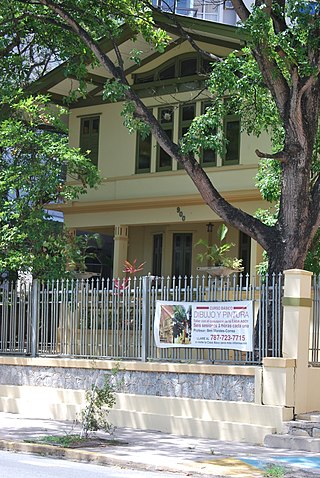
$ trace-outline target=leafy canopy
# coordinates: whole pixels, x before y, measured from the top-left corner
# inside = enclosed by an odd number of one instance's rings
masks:
[[[65,112],[57,108],[53,111],[49,104],[48,98],[40,95],[35,97],[24,97],[23,94],[6,99],[7,115],[0,124],[0,270],[15,271],[31,271],[35,277],[48,278],[55,278],[64,274],[70,265],[83,268],[84,260],[84,238],[75,238],[63,230],[62,224],[56,222],[45,208],[52,203],[76,199],[91,187],[95,187],[99,181],[99,174],[88,158],[75,149],[69,147],[61,115]],[[66,170],[71,178],[78,180],[75,186],[66,181]]]

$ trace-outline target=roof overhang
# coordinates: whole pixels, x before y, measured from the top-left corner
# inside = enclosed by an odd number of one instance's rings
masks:
[[[226,55],[232,51],[241,49],[245,41],[244,32],[239,28],[234,26],[182,16],[176,16],[182,27],[192,36],[195,41],[206,44],[209,51],[214,52],[217,48]],[[138,73],[140,68],[145,68],[147,64],[152,62],[162,54],[157,52],[140,36],[136,37],[130,28],[125,25],[117,41],[118,48],[124,59],[124,67],[129,83],[132,73]],[[62,64],[34,83],[31,88],[31,93],[49,93],[56,104],[64,104],[71,92],[78,91],[79,87],[79,81],[67,73],[67,62]],[[87,90],[87,97],[94,103],[103,103],[102,93],[105,82],[113,77],[103,67],[99,66],[92,68],[88,62],[86,82]],[[163,55],[167,54],[171,50],[179,47],[185,40],[181,38],[178,28],[173,17],[167,14],[164,16],[160,13],[155,13],[154,18],[157,26],[166,30],[171,35],[171,40]],[[100,41],[100,45],[105,53],[109,54],[111,60],[116,61],[115,54],[112,41],[105,38]],[[140,66],[134,63],[129,54],[133,47],[142,51]],[[78,61],[74,57],[71,61]]]

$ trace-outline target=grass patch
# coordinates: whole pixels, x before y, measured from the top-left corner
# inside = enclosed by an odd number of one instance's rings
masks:
[[[284,478],[285,474],[285,470],[284,466],[272,464],[271,464],[267,466],[266,467],[264,471],[264,477],[267,478]]]
[[[70,434],[66,435],[46,435],[30,440],[25,440],[25,442],[29,443],[44,444],[66,448],[74,448],[89,447],[100,446],[98,447],[106,446],[110,446],[127,445],[127,443],[119,440],[113,439],[107,439],[96,437],[82,437],[78,434]]]

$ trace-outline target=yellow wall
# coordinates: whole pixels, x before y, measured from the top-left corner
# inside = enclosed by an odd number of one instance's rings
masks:
[[[184,171],[177,171],[177,165],[173,163],[173,171],[163,172],[155,172],[156,152],[157,148],[154,138],[152,152],[152,168],[153,172],[145,174],[135,174],[136,142],[136,134],[129,134],[128,130],[123,126],[123,119],[121,113],[122,105],[118,103],[73,109],[70,113],[69,123],[70,131],[70,145],[79,147],[80,127],[80,121],[82,116],[100,114],[99,162],[98,166],[103,178],[103,184],[96,190],[90,190],[88,194],[80,199],[80,201],[96,201],[135,198],[179,195],[192,194],[197,194],[197,189]],[[258,138],[242,134],[240,144],[240,164],[232,166],[222,166],[206,168],[209,176],[219,191],[247,190],[255,187],[255,176],[257,168],[257,158],[254,152],[256,148],[269,151],[270,147],[266,136]],[[178,141],[178,114],[175,114],[175,140]],[[190,98],[190,94],[177,95],[182,102]],[[145,101],[148,106],[154,106],[156,102],[152,98]],[[163,97],[163,102],[173,102],[171,97]],[[200,115],[200,101],[197,108]],[[194,97],[199,92],[191,92]],[[154,108],[154,114],[157,115],[157,108]]]

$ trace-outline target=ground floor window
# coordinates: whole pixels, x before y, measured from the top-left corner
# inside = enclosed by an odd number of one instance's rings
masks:
[[[178,276],[191,276],[192,256],[192,233],[174,233],[173,236],[173,243],[172,274],[177,277]]]
[[[152,275],[157,276],[161,276],[162,274],[162,254],[163,238],[163,234],[155,234],[153,237],[153,247],[152,268]]]
[[[251,248],[251,238],[247,235],[243,233],[240,230],[239,237],[239,258],[243,260],[242,264],[244,268],[243,274],[250,274]]]

